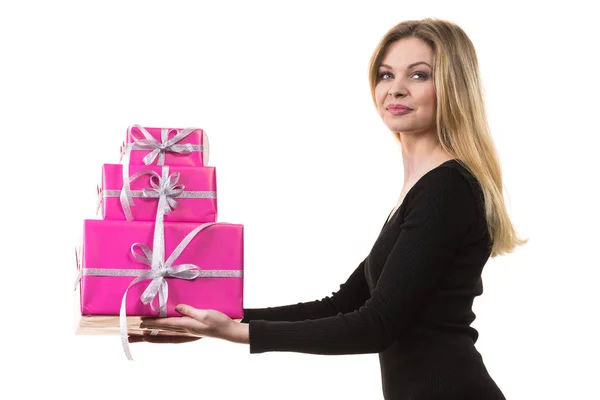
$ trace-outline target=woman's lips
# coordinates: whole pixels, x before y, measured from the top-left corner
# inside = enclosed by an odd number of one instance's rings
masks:
[[[388,107],[388,111],[393,114],[396,115],[400,115],[408,113],[412,111],[412,109],[401,107]]]

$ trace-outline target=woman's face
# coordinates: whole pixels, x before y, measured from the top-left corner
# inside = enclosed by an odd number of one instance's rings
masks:
[[[435,121],[436,99],[434,89],[432,72],[433,56],[431,48],[423,41],[417,38],[404,38],[393,43],[388,47],[379,68],[379,79],[375,89],[375,95],[378,111],[385,124],[392,132],[407,133],[413,133],[435,131]],[[412,110],[404,111],[399,106],[406,106]]]

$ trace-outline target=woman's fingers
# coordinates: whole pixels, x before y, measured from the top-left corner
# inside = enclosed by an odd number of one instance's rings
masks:
[[[177,331],[192,329],[197,322],[193,318],[187,317],[169,317],[165,318],[161,318],[147,319],[142,321],[139,328],[146,329],[161,329]]]
[[[148,332],[144,331],[142,335],[137,334],[128,336],[129,343],[147,342],[150,343],[186,343],[202,339],[202,337],[185,336],[167,335],[152,335]]]
[[[143,342],[144,340],[143,336],[141,335],[135,334],[132,334],[128,335],[128,342],[130,343],[134,343]]]
[[[197,319],[201,319],[204,315],[205,311],[203,310],[199,310],[195,308],[185,304],[178,304],[180,305],[176,306],[175,310],[181,314],[189,317]]]
[[[165,331],[169,332],[186,334],[188,333],[192,333],[189,329],[182,327],[180,327],[156,325],[157,326],[141,326],[142,329],[155,330]]]

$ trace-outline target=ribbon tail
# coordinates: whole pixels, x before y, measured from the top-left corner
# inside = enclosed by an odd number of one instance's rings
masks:
[[[157,165],[161,166],[165,165],[165,151],[160,151],[159,150],[158,155]]]
[[[145,165],[150,165],[155,160],[158,155],[159,159],[158,165],[163,165],[161,164],[160,163],[160,157],[162,153],[159,149],[155,148],[145,156],[142,160]],[[163,159],[164,161],[164,156]]]
[[[156,296],[156,294],[160,292],[164,279],[163,277],[155,277],[152,281],[148,286],[143,293],[140,298],[143,304],[148,304],[154,312],[156,310],[153,305],[153,301]]]
[[[167,283],[165,279],[163,279],[161,283],[161,285],[158,292],[159,300],[159,316],[164,318],[165,316],[166,318],[166,301],[168,297],[168,290]],[[160,333],[158,329],[152,329],[150,335],[152,336],[156,336]],[[163,286],[164,288],[164,294],[163,291]]]
[[[159,267],[163,265],[165,257],[165,253],[164,224],[164,211],[166,204],[166,200],[163,195],[159,199],[159,204],[157,208],[157,213],[155,221],[155,227],[153,241],[153,245],[152,270],[158,270]]]
[[[77,275],[75,281],[74,287],[74,291],[76,291],[79,284],[81,280],[83,275],[83,271],[81,263],[80,251],[81,250],[76,247],[75,248],[75,257],[76,261]]]
[[[81,280],[83,275],[83,270],[81,269],[80,268],[77,274],[74,286],[74,291],[76,291]]]
[[[152,270],[157,271],[159,267],[163,266],[165,259],[165,250],[164,227],[164,222],[165,210],[168,205],[166,195],[163,193],[159,198],[155,222],[155,227],[153,239],[153,251],[152,264],[151,266]],[[169,166],[162,166],[162,178],[166,179],[169,172]]]
[[[165,257],[164,219],[165,207],[168,207],[166,194],[162,194],[159,198],[156,215],[152,249],[151,267],[152,271],[157,271],[164,265]],[[163,311],[163,301],[166,309],[166,298],[161,297],[169,293],[161,290],[166,284],[162,278],[158,288],[159,292],[159,302],[161,315]],[[162,177],[164,178],[169,175],[169,166],[162,166]],[[154,309],[151,302],[150,301],[151,308]]]
[[[176,208],[177,208],[178,204],[178,202],[172,198],[167,198],[167,203],[168,205],[166,209],[165,210],[165,214],[167,214],[169,213]]]
[[[159,305],[160,317],[164,317],[163,318],[167,316],[167,310],[168,288],[168,284],[166,280],[167,279],[163,279],[160,286],[158,294],[159,296]]]
[[[99,187],[98,190],[98,195],[96,207],[96,214],[97,216],[100,209],[103,202],[102,200],[103,192]]]
[[[131,287],[139,282],[148,278],[144,276],[137,276],[129,285],[123,295],[121,305],[119,316],[120,330],[121,341],[125,354],[129,360],[133,360],[129,345],[128,336],[128,331],[126,311],[126,302],[128,291]]]
[[[126,149],[125,154],[122,161],[122,176],[123,186],[120,197],[121,202],[125,216],[128,221],[131,221],[133,218],[130,206],[133,204],[133,197],[131,193],[129,178],[129,169],[130,155],[133,145],[133,143],[127,145]]]
[[[203,131],[203,137],[202,141],[203,147],[203,165],[205,166],[209,165],[210,145],[209,146],[208,136],[204,130]]]
[[[120,311],[120,333],[123,349],[128,360],[133,360],[129,345],[128,332],[126,312],[126,300],[129,287],[125,292],[122,299]],[[130,288],[133,284],[133,281],[130,285]]]

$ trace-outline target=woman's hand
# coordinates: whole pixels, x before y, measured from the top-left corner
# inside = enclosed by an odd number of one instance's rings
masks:
[[[182,343],[197,340],[203,337],[210,337],[222,339],[236,343],[249,344],[249,338],[248,325],[239,323],[240,319],[233,320],[225,314],[215,310],[199,310],[187,305],[177,305],[176,310],[184,316],[180,317],[154,318],[142,318],[142,322],[140,328],[145,329],[169,331],[170,332],[196,336],[197,337],[183,336],[153,336],[145,333],[139,340],[130,338],[130,342],[137,341],[141,341],[167,343]]]

